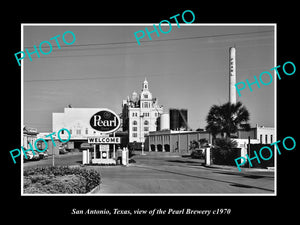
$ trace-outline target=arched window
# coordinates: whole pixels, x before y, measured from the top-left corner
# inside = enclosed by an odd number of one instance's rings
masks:
[[[148,125],[149,123],[146,119],[144,122],[144,125]]]
[[[133,125],[137,125],[137,121],[134,120],[133,123]]]

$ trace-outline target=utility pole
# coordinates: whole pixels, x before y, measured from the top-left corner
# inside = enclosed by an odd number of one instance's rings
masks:
[[[249,160],[251,158],[250,155],[250,136],[248,136],[248,152]],[[250,168],[250,164],[248,161],[248,168]]]
[[[52,147],[52,164],[53,168],[55,165],[54,158],[55,160],[54,155],[55,155],[54,152],[54,147]]]
[[[142,151],[141,155],[145,155],[144,152],[144,143],[142,141],[142,127],[143,119],[144,115],[140,115],[140,140]]]

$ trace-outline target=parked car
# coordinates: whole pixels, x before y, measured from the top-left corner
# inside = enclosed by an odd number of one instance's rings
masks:
[[[48,157],[48,152],[46,149],[46,151],[39,153],[40,159],[42,159]]]
[[[35,152],[35,154],[34,156],[32,151],[29,151],[25,153],[24,152],[23,157],[24,161],[37,160],[41,159],[40,158],[39,154]],[[26,154],[27,158],[26,160],[26,158],[24,154]]]
[[[206,158],[205,157],[205,149],[201,148],[199,149],[194,149],[191,154],[191,158],[202,159]]]
[[[69,153],[65,150],[65,146],[59,146],[59,154],[64,154]]]

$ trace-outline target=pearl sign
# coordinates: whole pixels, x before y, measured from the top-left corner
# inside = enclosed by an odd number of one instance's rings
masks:
[[[90,122],[90,126],[94,129],[101,132],[102,133],[112,133],[116,131],[120,126],[120,119],[118,115],[114,112],[108,109],[104,109],[96,113],[91,117]]]

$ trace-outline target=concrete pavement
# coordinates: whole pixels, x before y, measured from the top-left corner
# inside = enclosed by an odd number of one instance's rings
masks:
[[[227,168],[208,168],[203,165],[203,160],[178,157],[168,157],[142,156],[138,155],[133,157],[136,162],[128,167],[115,166],[115,167],[99,167],[102,178],[102,183],[100,189],[93,194],[248,194],[274,194],[274,171],[262,170],[247,170],[240,172],[231,167]]]

